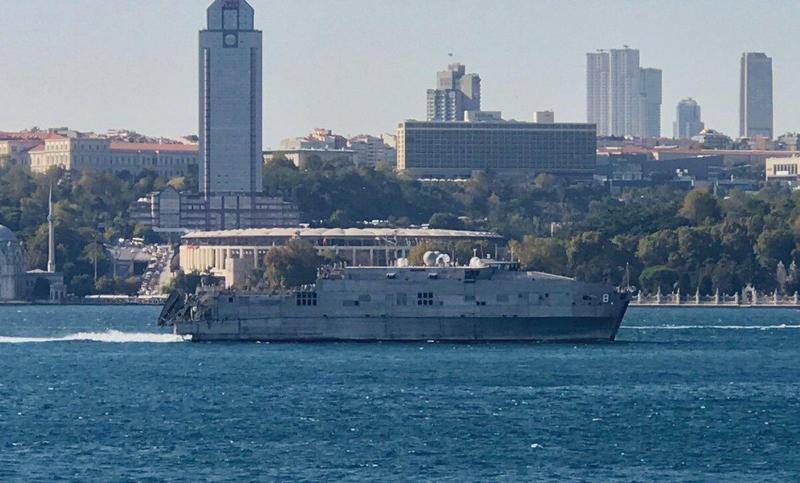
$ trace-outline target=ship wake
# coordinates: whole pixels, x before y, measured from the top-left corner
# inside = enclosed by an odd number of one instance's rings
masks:
[[[80,332],[60,337],[14,337],[0,336],[0,344],[19,344],[53,342],[96,342],[119,343],[171,343],[189,341],[188,337],[166,333],[128,332],[123,332],[115,330],[109,330],[105,332]]]
[[[776,325],[691,325],[672,325],[650,326],[621,326],[625,329],[642,330],[700,330],[704,329],[721,330],[771,330],[794,329],[800,329],[800,325],[788,324],[778,324]]]

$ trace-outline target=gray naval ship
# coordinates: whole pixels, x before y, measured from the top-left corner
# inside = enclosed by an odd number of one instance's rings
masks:
[[[173,291],[164,306],[157,323],[173,327],[175,334],[191,337],[193,341],[422,341],[614,341],[630,300],[629,293],[606,284],[581,282],[567,277],[538,272],[520,271],[517,264],[473,258],[468,266],[452,266],[447,255],[430,252],[425,254],[425,266],[413,267],[402,258],[395,267],[353,267],[320,270],[316,283],[289,291],[258,292],[202,287],[194,294]]]

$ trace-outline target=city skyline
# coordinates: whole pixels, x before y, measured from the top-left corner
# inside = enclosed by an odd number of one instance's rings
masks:
[[[687,96],[702,104],[706,126],[734,136],[738,134],[739,58],[743,52],[764,52],[774,60],[775,135],[800,129],[797,100],[790,94],[794,73],[789,48],[783,41],[789,29],[765,14],[786,4],[780,1],[742,16],[719,2],[702,2],[688,18],[676,3],[654,8],[627,2],[601,8],[585,4],[559,5],[558,9],[507,1],[508,8],[486,10],[473,18],[468,14],[483,5],[475,1],[463,12],[453,11],[451,2],[424,3],[427,14],[449,12],[458,28],[436,29],[432,19],[419,17],[423,3],[365,9],[366,2],[345,1],[335,7],[344,15],[357,11],[366,22],[330,24],[328,16],[333,6],[302,1],[289,4],[253,0],[264,28],[265,146],[276,146],[280,139],[323,126],[348,134],[392,132],[400,120],[426,118],[419,92],[430,87],[432,74],[451,62],[461,62],[482,76],[484,105],[504,112],[504,117],[530,121],[536,110],[553,109],[565,123],[585,120],[585,52],[628,44],[642,51],[642,64],[663,70],[663,104],[671,107]],[[0,54],[11,61],[0,100],[5,107],[0,118],[0,129],[65,125],[84,131],[125,127],[148,133],[174,135],[197,132],[197,112],[193,104],[197,87],[196,28],[206,19],[189,0],[128,2],[113,5],[93,0],[79,0],[52,10],[44,0],[8,5],[7,13],[19,20],[0,33]],[[589,21],[601,24],[612,14],[629,23],[627,29],[592,32],[579,27]],[[652,36],[649,27],[656,21],[670,25],[673,39],[668,45]],[[668,107],[661,118],[661,134],[670,134],[675,113]],[[703,23],[704,13],[714,13],[726,29]],[[494,40],[487,43],[478,26],[498,30]],[[401,35],[414,36],[414,42],[398,41]],[[302,37],[291,26],[303,23]]]

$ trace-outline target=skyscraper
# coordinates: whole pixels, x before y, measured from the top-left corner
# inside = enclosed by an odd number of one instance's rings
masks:
[[[608,83],[609,77],[609,54],[603,50],[596,53],[587,53],[587,122],[596,124],[598,136],[606,136],[610,135],[610,131],[608,119],[609,111],[609,87]]]
[[[639,129],[640,122],[638,116],[640,104],[639,94],[641,90],[639,76],[639,50],[626,48],[622,49],[611,49],[609,67],[609,120],[611,135],[622,136],[634,136]]]
[[[660,138],[661,116],[662,88],[662,70],[653,68],[641,68],[639,73],[640,79],[640,103],[639,112],[641,126],[640,124],[638,137],[651,138]]]
[[[200,32],[199,94],[200,100],[199,125],[200,158],[199,181],[200,190],[207,198],[213,194],[245,194],[260,193],[263,187],[262,178],[262,32],[254,29],[254,10],[245,0],[217,0],[207,9],[207,29]]]
[[[614,49],[587,54],[587,121],[597,125],[598,135],[603,136],[659,137],[660,133],[661,75],[660,69],[639,68],[639,50],[626,47],[622,49]]]
[[[427,120],[432,121],[464,121],[464,111],[475,111],[480,110],[480,101],[481,93],[480,86],[481,80],[478,74],[465,74],[465,65],[458,63],[448,65],[447,70],[437,72],[437,88],[427,90]]]
[[[740,136],[751,138],[758,136],[773,137],[773,104],[772,81],[772,59],[763,53],[743,53],[741,58],[740,83]]]
[[[673,137],[676,139],[689,139],[698,134],[703,130],[704,124],[701,120],[701,108],[693,98],[687,98],[682,100],[677,104],[676,113],[676,120],[673,126]]]
[[[220,230],[299,225],[300,219],[299,209],[295,204],[284,201],[281,197],[263,195],[262,110],[262,33],[254,28],[254,10],[245,0],[215,0],[207,10],[207,28],[199,33],[199,192],[178,191],[170,186],[136,203],[137,221],[158,231],[183,233],[187,230]]]

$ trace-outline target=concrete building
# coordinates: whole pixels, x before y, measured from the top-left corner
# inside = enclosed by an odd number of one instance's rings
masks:
[[[793,185],[797,184],[800,173],[800,156],[793,156],[791,157],[776,157],[766,158],[765,163],[765,179],[768,181],[779,181]]]
[[[678,139],[690,139],[700,133],[704,128],[704,124],[701,119],[701,109],[698,103],[693,98],[686,98],[678,102],[676,110],[676,120],[673,125],[673,138]]]
[[[396,150],[384,142],[383,138],[364,134],[351,137],[348,141],[348,149],[354,152],[353,161],[356,165],[374,166],[379,163],[385,163],[390,166],[395,166],[397,157]]]
[[[609,120],[611,135],[634,136],[639,129],[640,125],[639,115],[640,101],[639,96],[641,88],[640,83],[639,51],[635,49],[625,48],[623,49],[611,49],[609,64]]]
[[[781,135],[777,137],[777,143],[780,149],[784,149],[788,151],[800,151],[800,133],[794,132],[788,132]]]
[[[594,124],[548,124],[520,122],[437,122],[405,121],[398,125],[398,169],[422,177],[469,177],[474,171],[485,170],[532,177],[542,172],[575,177],[591,177],[595,166],[596,158],[596,132]]]
[[[753,138],[757,136],[762,136],[772,140],[773,134],[773,88],[772,59],[763,53],[742,53],[740,65],[740,137]]]
[[[207,9],[207,29],[200,32],[199,74],[199,128],[200,160],[199,181],[200,191],[206,195],[223,194],[234,195],[258,193],[262,187],[262,32],[254,29],[254,10],[245,0],[217,0]]]
[[[0,132],[0,167],[13,166],[30,166],[30,156],[29,151],[40,145],[44,134],[29,132]]]
[[[437,72],[437,88],[427,90],[427,119],[431,121],[464,121],[465,111],[480,111],[481,99],[481,80],[478,74],[466,74],[465,65],[458,63],[449,65],[445,71]]]
[[[543,111],[536,111],[534,114],[534,122],[542,124],[554,124],[555,120],[554,112],[550,110],[545,110]]]
[[[304,149],[286,149],[268,150],[264,151],[264,162],[269,163],[280,157],[284,157],[293,163],[297,167],[303,169],[316,164],[328,164],[332,163],[351,164],[355,164],[355,151],[348,149],[324,149],[306,148]]]
[[[597,52],[587,54],[587,121],[598,126],[598,135],[605,136],[659,137],[660,133],[660,109],[662,94],[661,81],[662,75],[660,69],[640,68],[639,59],[639,50],[626,47],[622,49],[601,50]]]
[[[504,240],[497,233],[454,230],[399,228],[347,228],[275,228],[267,229],[234,230],[190,233],[183,236],[179,256],[181,269],[186,273],[211,271],[212,275],[224,277],[227,270],[234,268],[235,263],[243,261],[251,269],[262,268],[265,254],[272,248],[283,245],[291,239],[302,239],[313,243],[319,253],[333,255],[350,265],[361,266],[380,266],[393,263],[399,258],[407,257],[412,249],[420,243],[435,241],[460,242],[489,242],[492,253],[503,248]]]
[[[464,120],[467,122],[477,122],[498,121],[502,121],[502,111],[465,111],[465,115]]]
[[[662,74],[661,69],[649,68],[642,68],[639,73],[640,79],[640,100],[639,115],[641,124],[639,128],[638,134],[633,134],[637,137],[646,138],[659,138],[661,134]]]
[[[0,165],[17,165],[28,166],[33,172],[42,173],[55,166],[71,171],[103,171],[118,174],[125,171],[135,176],[144,170],[149,170],[167,178],[186,175],[190,171],[197,171],[197,144],[184,144],[166,140],[162,142],[122,142],[108,136],[91,133],[82,133],[64,128],[47,130],[34,130],[14,132],[0,132]]]
[[[611,131],[609,121],[609,107],[610,103],[609,96],[610,91],[609,86],[609,65],[610,59],[609,54],[605,51],[599,51],[595,53],[587,53],[587,122],[597,125],[597,133],[601,136],[609,136]]]
[[[207,10],[207,28],[200,32],[199,75],[199,193],[180,193],[169,188],[138,200],[133,208],[137,221],[158,231],[177,232],[200,229],[207,230],[295,225],[300,221],[297,207],[278,198],[263,196],[262,107],[262,33],[254,28],[254,10],[245,0],[215,0]]]
[[[131,216],[138,223],[151,228],[156,232],[168,234],[182,234],[189,231],[200,230],[257,227],[297,226],[300,222],[300,213],[297,205],[285,201],[281,198],[261,195],[236,197],[218,196],[207,197],[201,193],[179,192],[170,186],[159,192],[153,192],[135,202],[131,209]]]
[[[728,136],[715,130],[708,128],[704,128],[696,135],[691,138],[694,141],[700,144],[703,149],[723,149],[728,150],[732,148],[733,143],[732,139]]]

